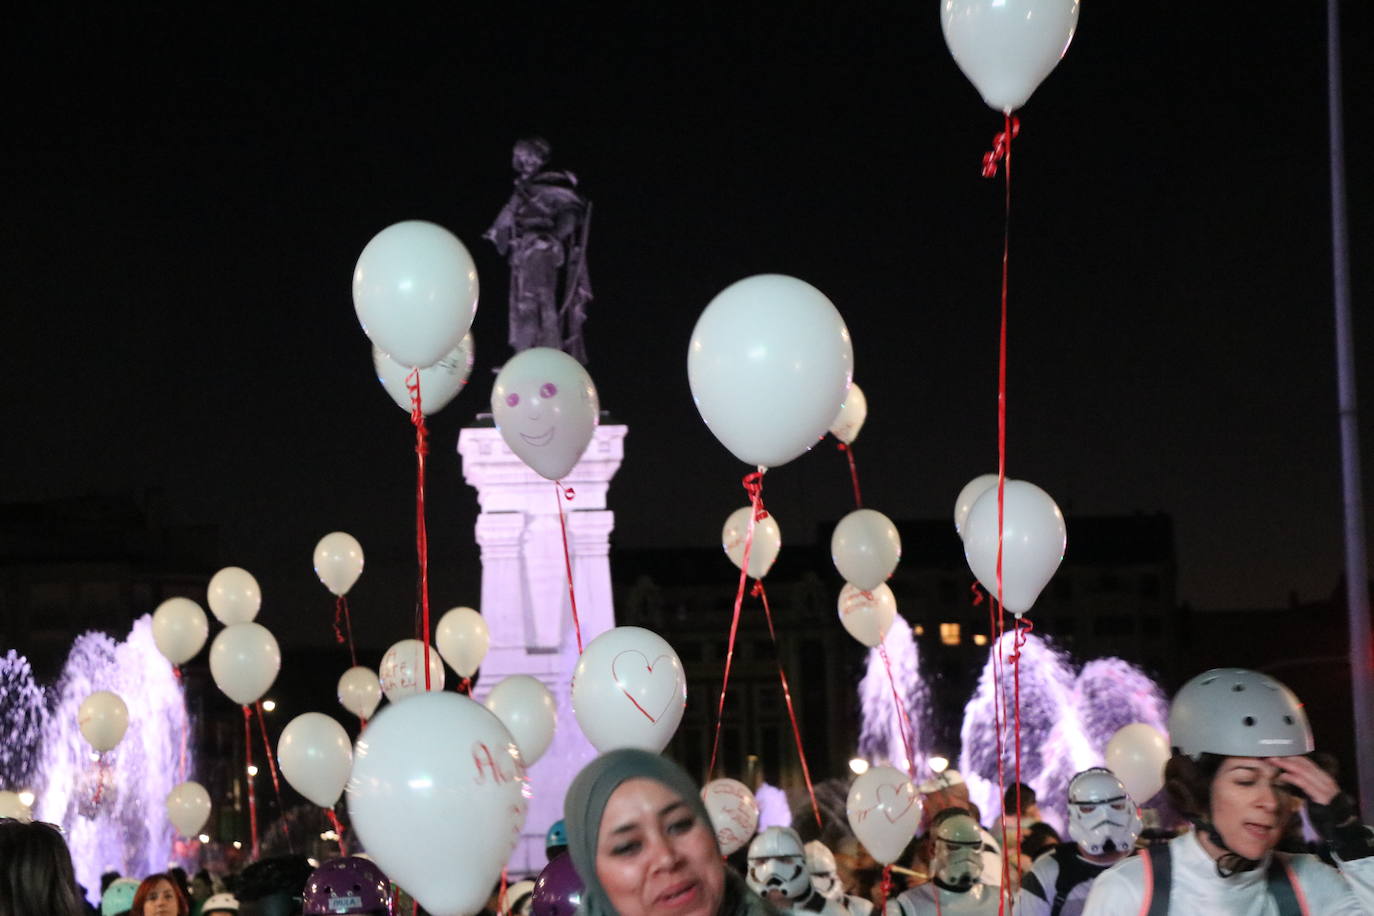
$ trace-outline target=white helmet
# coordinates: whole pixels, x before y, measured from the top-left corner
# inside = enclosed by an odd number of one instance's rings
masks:
[[[226,893],[214,894],[206,900],[200,911],[205,916],[210,916],[217,912],[239,912],[240,907],[237,898],[232,894]]]
[[[982,870],[982,849],[983,839],[977,823],[969,814],[961,809],[946,809],[954,813],[943,818],[934,826],[931,871],[945,886],[967,890],[978,883]]]
[[[1168,720],[1170,740],[1175,752],[1198,759],[1204,752],[1230,757],[1298,756],[1312,752],[1315,747],[1309,722],[1300,702],[1288,688],[1268,675],[1243,669],[1212,669],[1191,679],[1178,691],[1171,705]]]
[[[506,890],[505,896],[501,901],[500,911],[518,916],[528,916],[532,911],[533,894],[535,887],[535,882],[531,880],[523,880],[512,883]]]
[[[747,854],[749,866],[746,878],[748,886],[761,896],[767,896],[769,891],[780,892],[789,902],[803,900],[812,893],[811,879],[807,867],[804,848],[797,832],[789,827],[771,826],[759,834],[750,844]]]
[[[1121,781],[1109,769],[1097,767],[1078,773],[1070,782],[1068,791],[1069,833],[1082,851],[1092,855],[1130,852],[1142,828],[1138,808]]]
[[[817,893],[828,899],[840,900],[846,896],[845,891],[838,878],[836,861],[830,849],[818,840],[814,840],[805,844],[806,864],[811,877],[812,884]]]

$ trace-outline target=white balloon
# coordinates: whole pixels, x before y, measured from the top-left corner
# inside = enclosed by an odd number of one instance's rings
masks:
[[[78,724],[82,735],[96,752],[105,752],[116,746],[126,733],[129,722],[128,708],[123,699],[111,691],[97,691],[88,696],[81,704],[78,710]]]
[[[296,717],[284,727],[278,742],[277,757],[282,776],[304,797],[319,806],[332,809],[342,795],[352,767],[352,744],[343,727],[331,717],[317,712],[309,712]]]
[[[574,670],[571,698],[576,719],[590,743],[601,752],[630,746],[659,753],[670,741],[683,716],[686,702],[686,677],[677,654],[667,642],[648,629],[627,626],[610,629],[588,643]]]
[[[502,723],[510,733],[521,753],[521,757],[526,766],[530,766],[543,756],[553,739],[557,717],[557,709],[553,695],[538,679],[525,675],[514,675],[505,678],[492,689],[484,704]]]
[[[846,584],[841,590],[838,601],[838,610],[841,622],[848,633],[868,648],[874,648],[882,643],[896,616],[896,601],[891,589],[884,583],[869,591],[860,590],[851,584]]]
[[[457,348],[471,325],[477,307],[479,284],[474,262],[464,244],[448,230],[431,222],[412,220],[392,224],[372,238],[362,252],[355,267],[352,286],[355,311],[367,337],[401,366],[426,368]]]
[[[455,693],[428,693],[383,710],[357,741],[352,775],[346,791],[353,828],[377,865],[434,916],[460,916],[481,910],[518,841],[527,808],[525,768],[518,749],[501,722],[477,702]]]
[[[208,820],[211,812],[211,799],[205,788],[197,782],[187,781],[175,786],[166,797],[165,804],[169,820],[182,836],[190,837],[198,834]]]
[[[886,865],[896,861],[914,836],[921,820],[923,803],[920,795],[906,774],[890,766],[873,766],[855,780],[847,797],[846,812],[849,825],[858,839],[879,863]]]
[[[32,811],[30,806],[23,803],[18,793],[10,791],[0,791],[0,818],[9,818],[22,821],[32,821]]]
[[[1164,785],[1164,768],[1172,753],[1168,738],[1157,729],[1145,723],[1133,723],[1120,728],[1108,741],[1104,755],[1107,767],[1122,781],[1137,806],[1146,804]]]
[[[780,551],[781,544],[780,529],[773,515],[768,515],[755,523],[749,561],[749,578],[762,579],[772,567]],[[739,568],[743,566],[744,549],[752,506],[745,506],[732,513],[727,519],[722,531],[722,545],[728,558]]]
[[[1028,611],[1060,565],[1066,546],[1065,522],[1059,508],[1045,491],[1027,481],[1007,480],[1004,487],[1004,519],[1002,574],[1002,602],[1007,610],[1018,615]],[[997,597],[998,495],[995,487],[981,495],[971,509],[965,525],[964,542],[966,559],[973,574],[992,596]]]
[[[329,591],[336,596],[344,595],[350,590],[362,573],[364,565],[364,555],[360,544],[352,535],[339,531],[326,534],[316,545],[313,558],[316,575]]]
[[[434,414],[455,398],[466,385],[474,360],[474,341],[470,331],[455,348],[434,364],[419,370],[418,379],[422,413],[427,416]],[[375,345],[372,350],[374,367],[379,381],[398,406],[408,413],[412,411],[412,400],[407,381],[412,369],[397,362]]]
[[[220,570],[211,578],[208,588],[208,604],[217,619],[226,626],[252,621],[257,615],[261,606],[261,592],[257,581],[248,571],[238,567],[227,567]]]
[[[852,384],[838,413],[832,422],[829,430],[841,443],[851,444],[857,437],[866,419],[868,409],[866,397],[857,384]]]
[[[443,691],[445,676],[442,658],[436,648],[431,645],[428,655],[429,684],[427,689],[425,677],[425,644],[418,639],[404,639],[391,646],[384,655],[378,670],[381,687],[388,700],[394,703],[418,693],[429,691]]]
[[[596,388],[584,367],[568,354],[551,348],[536,347],[522,351],[506,363],[496,378],[491,397],[492,414],[501,436],[511,450],[538,474],[550,480],[560,480],[572,470],[581,458],[592,438],[599,420],[599,400]]]
[[[469,678],[478,670],[488,651],[490,641],[488,625],[480,613],[470,607],[455,607],[445,613],[436,627],[435,642],[442,657],[460,676]]]
[[[1000,477],[997,473],[979,475],[963,487],[957,496],[954,511],[954,524],[957,532],[962,537],[968,514],[979,497],[990,488],[995,488]]]
[[[1079,0],[942,0],[941,21],[946,44],[960,69],[994,110],[1008,113],[1022,106],[1065,54],[1074,34],[1079,11]]]
[[[153,638],[158,651],[174,665],[184,664],[197,654],[207,641],[209,628],[207,615],[199,604],[187,598],[177,597],[162,602],[155,611],[152,618],[152,628]]]
[[[871,509],[858,509],[848,514],[836,525],[831,542],[832,560],[843,578],[850,584],[861,590],[872,590],[887,580],[894,571],[901,556],[901,542],[896,527],[886,515]]]
[[[273,684],[281,666],[280,648],[275,638],[265,627],[253,622],[244,622],[228,626],[215,637],[210,648],[210,666],[212,677],[221,691],[238,705],[249,705],[260,699]]]
[[[356,666],[349,669],[340,677],[337,688],[339,702],[346,710],[364,720],[371,718],[382,698],[382,688],[377,674],[365,666]]]
[[[804,454],[823,436],[841,408],[851,383],[853,356],[849,332],[835,306],[817,289],[794,277],[771,274],[750,277],[732,284],[714,298],[698,319],[688,349],[688,375],[694,402],[708,428],[732,454],[749,465],[775,467]]]
[[[753,793],[742,783],[734,779],[722,778],[707,783],[701,790],[701,797],[706,808],[722,854],[728,856],[744,847],[758,831],[760,811]]]

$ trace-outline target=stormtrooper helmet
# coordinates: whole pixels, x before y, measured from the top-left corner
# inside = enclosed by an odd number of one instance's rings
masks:
[[[832,900],[841,900],[845,895],[845,891],[838,878],[836,861],[830,849],[818,840],[814,840],[805,844],[806,864],[815,891],[825,898]]]
[[[766,900],[770,894],[779,895],[789,903],[805,899],[812,891],[811,877],[807,868],[806,855],[800,837],[793,828],[772,826],[760,833],[750,844],[747,854],[748,864],[747,885]]]
[[[932,824],[933,853],[930,869],[944,886],[960,890],[968,890],[978,883],[982,870],[982,836],[977,823],[967,811],[955,807],[940,813]]]
[[[1137,807],[1121,781],[1110,770],[1103,768],[1091,768],[1074,776],[1070,783],[1068,792],[1069,812],[1069,833],[1082,851],[1092,855],[1098,855],[1129,852],[1143,828]]]

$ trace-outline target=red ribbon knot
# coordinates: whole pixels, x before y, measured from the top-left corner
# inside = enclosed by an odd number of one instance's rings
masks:
[[[1008,127],[994,136],[992,149],[983,155],[982,175],[986,178],[996,177],[998,165],[1009,153],[1011,139],[1019,134],[1019,119],[1008,115],[1007,122]]]

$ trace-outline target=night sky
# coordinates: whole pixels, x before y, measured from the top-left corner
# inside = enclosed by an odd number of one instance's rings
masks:
[[[625,463],[611,492],[618,546],[716,545],[722,519],[744,501],[741,466],[707,431],[690,401],[684,355],[695,317],[718,290],[753,272],[793,273],[825,291],[847,319],[871,413],[856,450],[867,503],[895,517],[945,517],[966,480],[996,468],[996,332],[1003,184],[980,177],[981,157],[999,125],[944,48],[936,0],[917,3],[797,4],[786,14],[707,4],[517,4],[424,17],[396,7],[306,12],[140,12],[137,7],[23,13],[9,22],[4,40],[4,395],[0,412],[0,500],[23,501],[92,492],[158,492],[166,522],[219,524],[223,561],[253,569],[265,588],[264,622],[293,639],[325,641],[332,604],[309,568],[315,540],[337,528],[358,536],[371,562],[355,597],[364,638],[383,645],[408,631],[413,589],[413,458],[409,421],[378,386],[349,295],[353,261],[374,232],[399,219],[428,218],[452,229],[474,252],[483,285],[471,386],[432,422],[430,509],[436,607],[478,602],[474,500],[453,450],[459,428],[486,409],[493,368],[505,360],[507,266],[480,236],[509,195],[512,141],[534,131],[554,144],[553,167],[575,170],[596,207],[591,239],[590,368],[605,407],[630,427]],[[1176,519],[1180,598],[1200,608],[1270,607],[1329,594],[1343,567],[1331,299],[1324,5],[1086,3],[1069,53],[1024,109],[1013,161],[1008,473],[1041,484],[1070,515],[1164,511]],[[805,542],[850,506],[843,460],[829,443],[768,475],[766,497],[789,542]],[[1346,66],[1348,161],[1356,310],[1370,299],[1369,81]],[[1345,7],[1348,62],[1370,48],[1370,5]],[[1358,314],[1355,333],[1365,380],[1374,372],[1374,323]],[[1365,467],[1374,464],[1374,434],[1365,420]]]

